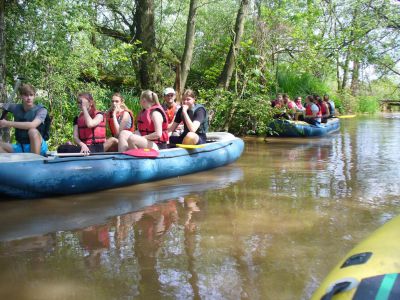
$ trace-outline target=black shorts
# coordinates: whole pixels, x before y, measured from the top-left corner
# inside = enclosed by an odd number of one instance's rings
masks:
[[[186,134],[183,134],[179,136],[170,136],[169,140],[171,144],[182,144],[184,137],[185,139]],[[197,144],[197,145],[201,144],[205,144],[207,141],[206,135],[199,135],[199,140]]]
[[[63,144],[65,145],[61,145],[57,148],[57,152],[60,153],[80,153],[82,147],[75,145]],[[104,152],[104,144],[94,144],[92,145],[88,145],[88,147],[91,153],[102,152]]]

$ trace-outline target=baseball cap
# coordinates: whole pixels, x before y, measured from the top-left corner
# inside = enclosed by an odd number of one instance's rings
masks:
[[[165,89],[163,93],[164,96],[173,93],[171,94],[176,94],[175,90],[172,88],[169,87]]]

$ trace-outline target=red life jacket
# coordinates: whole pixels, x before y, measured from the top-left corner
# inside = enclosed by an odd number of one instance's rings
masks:
[[[315,104],[315,106],[316,104],[319,109],[318,113],[317,114],[317,118],[321,118],[322,116],[322,111],[321,106],[317,103],[313,103]]]
[[[144,136],[155,132],[155,130],[153,122],[151,119],[151,113],[156,110],[160,112],[162,114],[163,118],[162,129],[162,133],[161,137],[157,140],[153,140],[156,144],[166,142],[169,140],[168,130],[167,132],[168,126],[167,115],[161,106],[156,104],[151,107],[147,109],[143,109],[140,113],[138,117],[138,131],[139,129],[141,135]]]
[[[126,109],[122,111],[117,113],[116,116],[117,119],[120,124],[120,122],[121,120],[125,111],[129,113],[130,116],[132,121],[131,126],[130,128],[124,130],[130,130],[128,131],[134,132],[135,130],[134,118],[132,110]],[[118,133],[114,125],[114,124],[112,112],[111,110],[107,115],[107,122],[109,126],[112,136],[117,136],[118,134]]]
[[[322,115],[321,111],[321,107],[318,104],[314,103],[310,103],[306,105],[306,115],[308,116],[312,116],[313,114],[313,113],[311,109],[312,104],[318,105],[317,106],[319,110],[317,114],[316,118],[320,118]]]
[[[83,112],[81,112],[77,120],[78,130],[79,139],[87,145],[100,144],[104,143],[106,140],[106,124],[104,116],[102,122],[97,125],[96,127],[90,128],[87,127],[84,117]],[[100,114],[98,113],[103,114],[99,111],[95,111],[95,115]]]
[[[319,105],[321,112],[321,116],[324,115],[328,114],[327,113],[327,108],[325,104],[323,103],[319,104]]]

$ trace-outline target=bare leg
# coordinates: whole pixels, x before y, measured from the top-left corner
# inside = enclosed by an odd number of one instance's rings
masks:
[[[129,131],[125,131],[125,130],[121,132],[120,132],[118,140],[118,151],[121,152],[126,151],[128,148],[128,141],[129,137],[133,135],[133,133]]]
[[[158,150],[158,148],[157,144],[141,136],[134,134],[130,136],[128,140],[128,145],[129,149],[146,148],[148,148]]]
[[[199,140],[199,136],[195,133],[191,132],[189,132],[185,137],[183,140],[183,144],[194,145],[196,145],[197,144]]]
[[[109,137],[104,144],[104,150],[105,152],[110,151],[117,151],[118,149],[118,139],[114,137]]]
[[[0,143],[0,153],[13,153],[13,149],[11,145],[12,144],[1,142]]]
[[[31,152],[40,155],[40,151],[42,140],[42,138],[40,133],[36,128],[34,129],[29,129],[28,132],[29,137],[30,141],[31,148]]]

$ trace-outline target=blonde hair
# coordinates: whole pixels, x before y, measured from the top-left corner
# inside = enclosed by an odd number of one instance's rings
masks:
[[[196,95],[194,91],[191,89],[186,89],[183,94],[182,97],[182,99],[184,99],[189,96],[190,97],[194,98],[195,99],[196,99]]]
[[[157,94],[153,92],[150,90],[146,90],[142,92],[140,98],[143,99],[143,98],[147,100],[149,102],[155,104],[160,105],[160,103]]]

